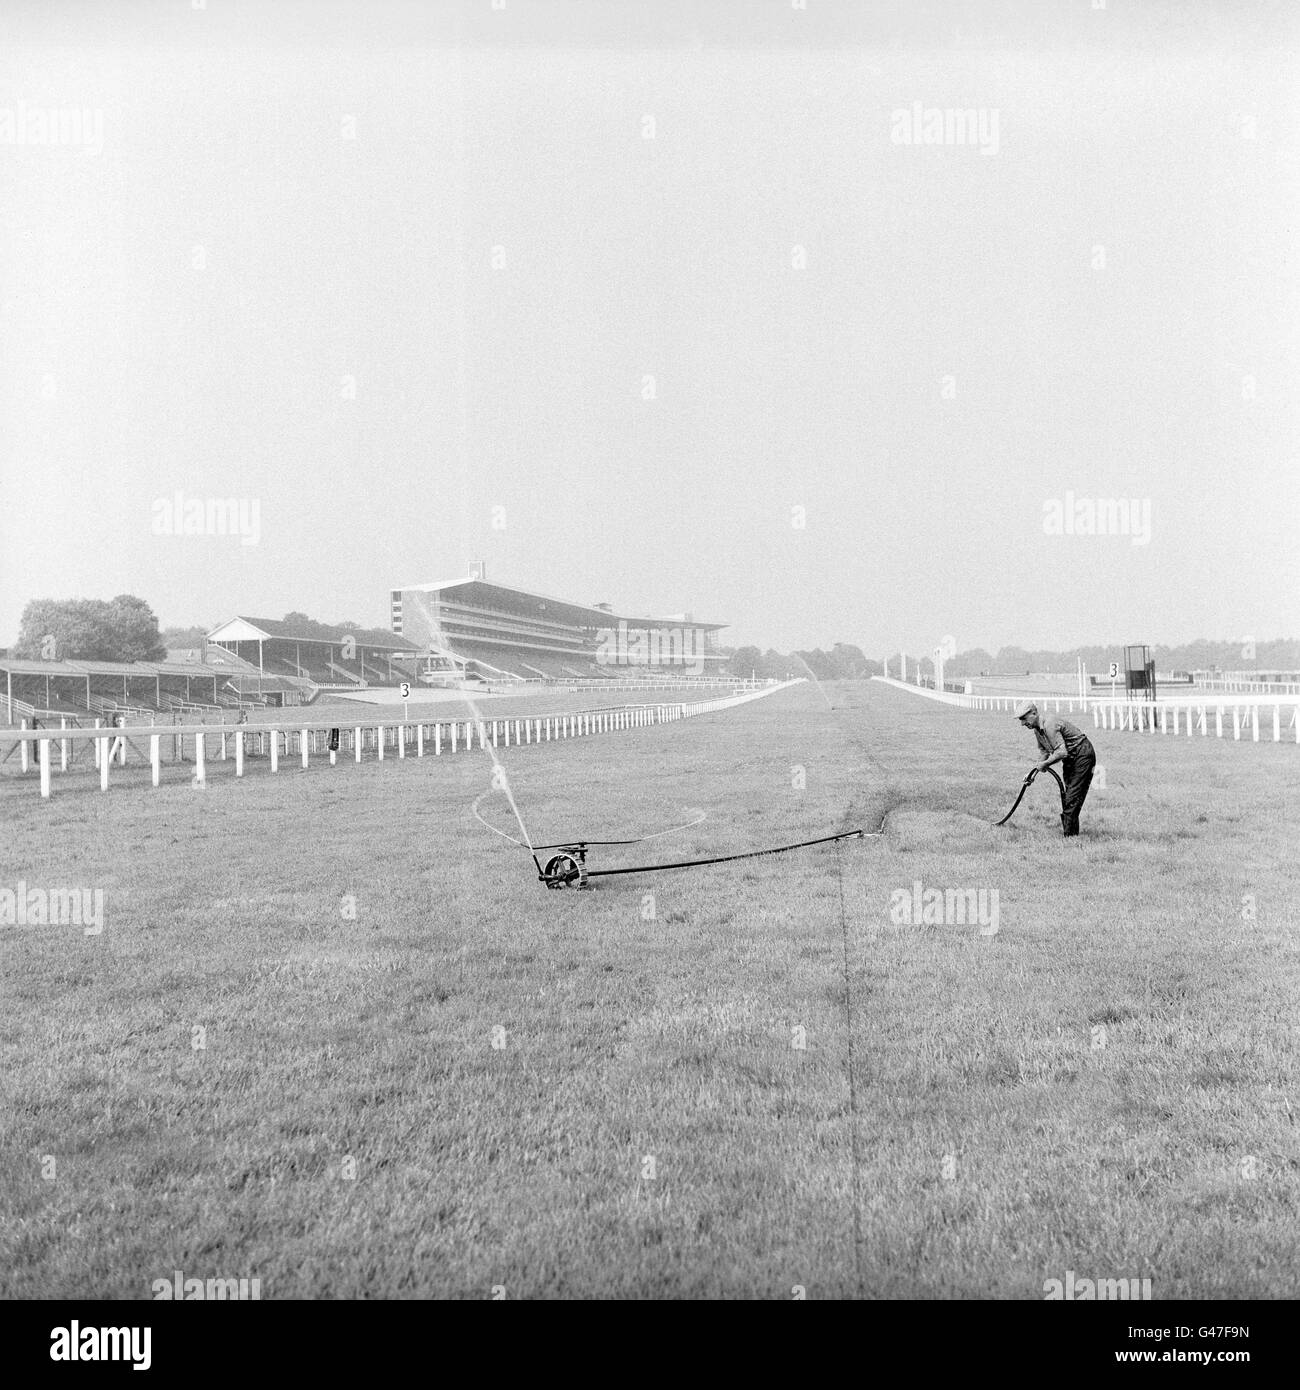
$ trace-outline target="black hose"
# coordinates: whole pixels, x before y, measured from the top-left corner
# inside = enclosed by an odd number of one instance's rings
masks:
[[[709,865],[777,854],[805,847],[861,836],[865,833],[862,828],[833,835],[773,848],[696,860],[601,870],[587,870],[585,877],[608,876],[643,873]],[[539,871],[539,879],[546,881],[545,873]]]
[[[1008,813],[999,821],[995,823],[995,828],[1003,825],[1009,821],[1014,814],[1029,787],[1033,782],[1038,773],[1039,769],[1035,767],[1028,773],[1021,786],[1018,794]],[[1065,791],[1063,781],[1052,766],[1045,769],[1056,782],[1060,791],[1063,814],[1065,809]]]

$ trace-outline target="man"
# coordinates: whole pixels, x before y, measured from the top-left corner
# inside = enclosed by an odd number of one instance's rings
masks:
[[[1052,712],[1040,714],[1035,702],[1026,700],[1016,706],[1016,716],[1023,726],[1033,730],[1043,758],[1036,766],[1040,773],[1057,763],[1062,763],[1064,794],[1061,819],[1064,836],[1077,836],[1079,832],[1079,814],[1089,789],[1096,761],[1094,747],[1084,733],[1071,722]]]

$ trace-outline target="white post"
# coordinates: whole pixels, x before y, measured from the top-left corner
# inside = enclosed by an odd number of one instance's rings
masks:
[[[150,757],[152,786],[157,787],[160,783],[160,737],[153,733],[150,737]],[[237,775],[242,769],[242,748],[237,746],[236,753]]]
[[[385,733],[384,726],[378,724],[377,729],[377,748],[378,758],[381,762],[384,758],[384,739]]]
[[[309,745],[310,739],[309,730],[305,728],[302,731],[301,758],[301,764],[304,769],[307,769],[309,764]]]
[[[441,725],[439,723],[434,725],[435,747],[435,756],[441,756],[442,742]]]
[[[200,786],[205,785],[206,780],[205,747],[206,734],[201,731],[196,735],[195,742],[196,754],[195,779]]]
[[[107,738],[97,739],[95,741],[99,748],[100,783],[101,791],[107,791],[108,787],[110,754],[111,741]]]
[[[50,741],[42,738],[39,743],[40,793],[43,798],[49,799],[50,794]]]
[[[271,771],[274,773],[278,772],[279,751],[278,744],[278,731],[273,728],[270,732],[270,753]]]
[[[354,749],[355,762],[360,763],[362,760],[363,730],[359,725],[355,730]]]
[[[405,759],[405,742],[406,726],[404,722],[403,724],[398,726],[397,731],[398,755],[400,760]]]
[[[27,741],[20,742],[20,771],[25,774],[29,768],[29,753]],[[28,727],[26,719],[24,719],[20,721],[20,731],[26,731]]]
[[[492,746],[494,749],[498,747],[498,721],[494,719],[491,725],[491,730]]]
[[[66,773],[68,758],[68,742],[66,738],[61,740],[61,771]],[[66,728],[66,719],[61,719],[61,728]]]
[[[226,738],[226,733],[223,727],[220,737],[221,738],[219,758],[223,761],[227,759]]]
[[[424,755],[424,727],[422,722],[417,724],[417,757],[421,759]]]
[[[242,777],[244,770],[244,735],[242,730],[237,730],[235,737],[235,774],[237,778]],[[156,747],[157,740],[156,735],[153,741]],[[156,757],[156,750],[154,756]]]

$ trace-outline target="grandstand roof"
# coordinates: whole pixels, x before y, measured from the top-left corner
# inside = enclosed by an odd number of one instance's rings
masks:
[[[0,660],[0,670],[16,674],[84,677],[88,675],[107,675],[133,677],[178,676],[199,676],[211,678],[219,674],[213,667],[191,663],[169,662],[158,663],[143,661],[129,663],[73,660],[51,661],[6,658]]]
[[[281,620],[238,616],[216,628],[206,636],[209,642],[272,640],[276,639],[338,646],[347,636],[366,648],[380,648],[394,652],[414,650],[409,643],[382,629],[353,628],[313,622],[309,628]]]
[[[548,616],[556,621],[582,626],[606,627],[624,620],[631,626],[660,624],[666,619],[624,615],[593,605],[580,604],[476,578],[460,579],[394,587],[394,591],[440,593],[462,588],[468,591],[461,597],[465,602],[484,601],[492,594],[508,594],[525,601],[525,606],[544,608]],[[674,617],[671,621],[678,625],[712,631],[721,629],[725,624],[688,621],[681,617]]]

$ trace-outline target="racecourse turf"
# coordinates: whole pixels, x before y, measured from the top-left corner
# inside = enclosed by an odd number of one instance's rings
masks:
[[[42,802],[33,776],[0,778],[1,886],[102,888],[105,926],[0,926],[0,1296],[147,1298],[159,1278],[259,1278],[262,1297],[870,1296],[1040,1298],[1052,1278],[1150,1278],[1153,1297],[1296,1297],[1299,928],[1294,862],[1300,748],[1093,730],[1101,767],[1076,841],[1061,839],[1053,784],[1040,778],[1007,828],[995,830],[1035,752],[1011,716],[953,709],[882,685],[809,683],[739,708],[634,732],[499,751],[534,840],[635,836],[708,813],[697,827],[641,845],[593,850],[593,868],[739,853],[861,826],[884,835],[711,867],[598,879],[590,892],[545,890],[525,851],[484,829],[469,809],[492,780],[488,754],[266,766],[210,762],[207,789],[130,768],[102,795],[89,772],[68,774]],[[896,921],[915,885],[998,893],[998,927]],[[488,795],[482,810],[501,829],[520,835],[504,796]]]

